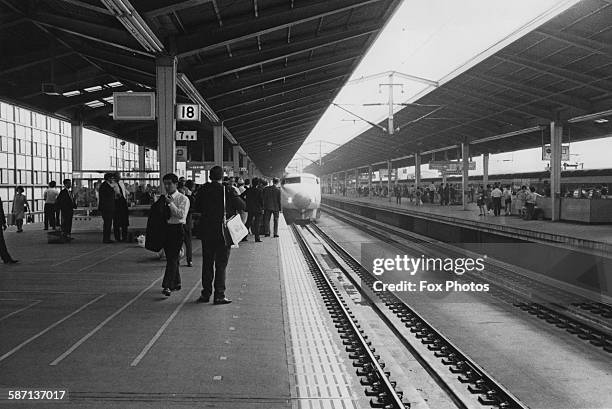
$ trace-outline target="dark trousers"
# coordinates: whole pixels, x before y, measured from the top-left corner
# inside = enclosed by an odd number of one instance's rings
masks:
[[[62,235],[66,236],[70,236],[71,234],[73,218],[73,212],[62,211],[61,214],[61,229]]]
[[[55,209],[55,204],[45,203],[44,208],[44,226],[45,230],[49,228],[50,227],[54,229],[55,229],[57,224],[56,221],[57,221]]]
[[[226,270],[230,254],[230,247],[226,245],[224,241],[202,241],[202,255],[203,259],[202,272],[202,291],[201,293],[204,298],[209,298],[213,293],[215,299],[225,298],[226,283]],[[213,291],[213,284],[214,286],[214,294]]]
[[[103,224],[103,241],[110,241],[111,237],[111,232],[113,224],[113,213],[111,212],[102,212]]]
[[[251,228],[251,230],[257,240],[260,238],[260,228],[262,220],[262,216],[260,212],[250,211],[248,214],[247,226]]]
[[[279,210],[272,210],[266,209],[264,213],[264,234],[269,235],[270,235],[270,221],[272,214],[273,216],[273,233],[275,236],[278,235]]]
[[[2,260],[2,261],[7,262],[11,260],[13,259],[10,255],[6,246],[6,243],[4,237],[4,233],[2,228],[0,225],[0,256]]]
[[[184,225],[184,235],[185,253],[186,261],[188,262],[192,262],[192,231],[191,224],[188,217],[187,224]]]
[[[116,241],[126,240],[128,233],[128,227],[122,219],[122,217],[116,212],[113,218],[113,231],[114,237]]]
[[[181,280],[179,270],[180,251],[182,247],[184,238],[184,224],[167,224],[165,237],[164,248],[166,259],[166,264],[165,273],[163,278],[162,287],[172,290],[178,289],[181,285]]]
[[[492,198],[493,202],[493,206],[494,214],[495,216],[499,216],[501,213],[501,197],[494,197]]]

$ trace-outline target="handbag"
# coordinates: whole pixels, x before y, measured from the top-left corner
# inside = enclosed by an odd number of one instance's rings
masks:
[[[248,233],[248,229],[246,227],[243,223],[241,218],[237,215],[233,215],[229,220],[226,217],[226,198],[225,196],[227,192],[225,186],[223,186],[223,212],[222,231],[225,244],[227,246],[237,245]]]

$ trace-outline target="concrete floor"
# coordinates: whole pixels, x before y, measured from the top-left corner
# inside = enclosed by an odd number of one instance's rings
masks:
[[[133,244],[102,245],[93,220],[75,227],[74,242],[67,244],[48,244],[39,225],[29,225],[23,234],[7,231],[5,235],[11,254],[21,263],[0,266],[0,391],[5,395],[10,388],[63,389],[68,390],[68,400],[56,403],[47,401],[36,407],[30,402],[15,403],[1,397],[0,406],[15,408],[43,407],[114,408],[284,408],[291,407],[291,398],[280,282],[280,264],[276,256],[277,242],[267,238],[263,244],[248,243],[233,251],[228,276],[228,296],[234,299],[234,304],[220,306],[194,303],[199,294],[201,263],[199,241],[195,241],[194,268],[181,267],[184,289],[167,299],[160,294],[160,282],[164,263],[153,254]]]
[[[517,308],[500,302],[488,295],[476,295],[472,293],[446,297],[430,295],[418,297],[410,293],[397,293],[403,299],[467,354],[531,408],[597,409],[612,408],[612,355],[592,346],[576,337],[527,314]],[[360,260],[364,251],[369,252],[368,259],[373,251],[381,257],[390,254],[405,254],[392,246],[381,242],[350,226],[324,215],[318,225]],[[380,278],[387,283],[408,279],[400,273],[386,274]]]

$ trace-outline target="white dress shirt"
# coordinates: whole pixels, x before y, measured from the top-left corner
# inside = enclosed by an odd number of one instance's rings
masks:
[[[172,200],[169,204],[170,213],[171,215],[168,221],[169,224],[186,224],[186,220],[188,213],[190,205],[190,201],[186,196],[176,190],[171,196]]]

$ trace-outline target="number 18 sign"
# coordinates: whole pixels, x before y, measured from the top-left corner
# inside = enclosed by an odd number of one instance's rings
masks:
[[[181,121],[200,121],[200,108],[198,104],[177,104],[176,120]]]

